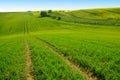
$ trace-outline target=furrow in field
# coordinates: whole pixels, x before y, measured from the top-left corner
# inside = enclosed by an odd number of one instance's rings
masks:
[[[27,76],[27,80],[34,80],[32,75],[31,72],[31,67],[32,63],[30,55],[30,50],[28,41],[26,41],[26,70]]]
[[[25,23],[24,26],[24,35],[26,30],[25,29]]]
[[[67,64],[73,69],[79,72],[84,76],[88,79],[86,80],[97,80],[97,77],[96,76],[92,76],[93,73],[88,71],[86,71],[82,68],[81,67],[76,65],[75,63],[71,62],[68,58],[64,56],[62,52],[61,52],[56,48],[46,41],[37,37],[36,39],[40,40],[43,44],[44,43],[45,46],[47,47],[53,52],[63,59],[66,63]]]

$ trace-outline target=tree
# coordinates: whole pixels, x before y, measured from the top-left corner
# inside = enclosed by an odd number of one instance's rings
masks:
[[[52,13],[52,10],[48,10],[48,13]]]
[[[57,20],[61,20],[61,17],[58,17]]]
[[[47,12],[45,11],[41,11],[40,16],[42,17],[46,17],[47,16]]]

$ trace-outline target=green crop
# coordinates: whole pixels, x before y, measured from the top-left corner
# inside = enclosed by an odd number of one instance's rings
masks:
[[[76,79],[82,80],[86,80],[85,78],[81,76],[82,75],[77,72],[73,70],[67,65],[63,59],[62,59],[56,54],[52,52],[46,47],[44,46],[46,45],[42,45],[44,44],[40,42],[42,41],[38,41],[40,40],[30,38],[29,41],[30,39],[31,54],[33,62],[33,72],[35,76],[35,80],[78,80]]]
[[[0,40],[0,80],[16,80],[20,79],[24,80],[26,79],[25,64],[26,66],[25,58],[26,60],[25,55],[25,47],[23,38],[12,38],[10,39],[4,39]]]
[[[27,76],[28,74],[34,78],[36,80],[85,80],[89,77],[84,76],[86,75],[92,77],[90,76],[96,77],[101,80],[119,80],[120,78],[120,22],[120,12],[119,8],[112,8],[108,9],[89,9],[85,10],[67,11],[52,11],[52,13],[48,13],[49,17],[47,17],[41,18],[39,15],[39,11],[35,12],[16,12],[4,13],[0,13],[0,80],[25,80],[30,76]],[[49,46],[45,46],[45,42],[52,46],[56,49],[66,58],[76,66],[79,68],[82,68],[84,72],[80,73],[70,66],[72,65],[67,64],[64,58],[61,57],[48,48]],[[61,17],[61,20],[57,20],[58,17]],[[28,71],[26,70],[26,66],[28,67]],[[31,64],[29,65],[29,61],[31,61]],[[28,42],[27,45],[26,44],[25,46],[26,42]],[[26,60],[26,56],[27,58],[29,60]],[[89,71],[91,75],[89,75]],[[27,57],[26,55],[27,52]],[[84,73],[85,75],[82,74]]]
[[[120,33],[115,35],[114,37],[114,32],[110,32],[109,34],[103,33],[101,35],[101,32],[97,33],[93,31],[92,33],[88,32],[84,33],[79,32],[77,33],[53,34],[43,34],[38,37],[42,39],[43,39],[49,43],[54,46],[60,51],[67,57],[72,61],[80,66],[82,66],[84,69],[92,71],[94,74],[94,75],[98,76],[99,79],[112,80],[118,80],[120,77],[119,73],[120,67],[120,63],[119,65],[120,59],[120,40],[120,36],[119,38]]]

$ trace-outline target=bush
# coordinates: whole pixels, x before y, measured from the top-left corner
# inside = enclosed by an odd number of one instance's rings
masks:
[[[40,16],[43,17],[47,17],[47,12],[45,11],[41,11]]]
[[[52,13],[52,10],[48,10],[48,13]]]
[[[57,20],[61,20],[61,16],[60,18],[59,16]]]

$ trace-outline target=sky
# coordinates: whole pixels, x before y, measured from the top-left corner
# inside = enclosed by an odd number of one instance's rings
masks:
[[[105,8],[120,7],[120,0],[0,0],[0,12],[5,12],[20,11],[27,11],[32,10],[30,11],[43,10],[50,10],[48,9],[57,10],[72,10],[81,9],[96,8]]]

